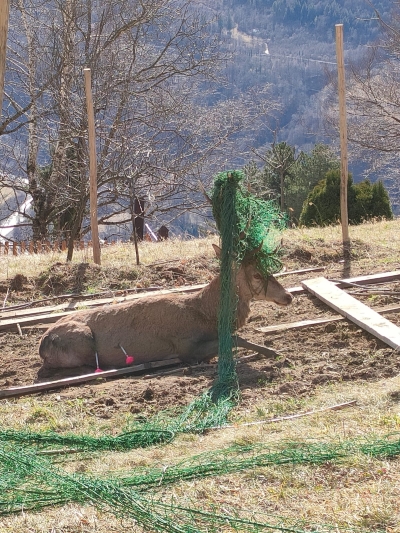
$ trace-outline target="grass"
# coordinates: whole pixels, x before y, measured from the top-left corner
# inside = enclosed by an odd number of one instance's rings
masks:
[[[101,263],[103,267],[119,269],[137,269],[140,273],[143,267],[157,263],[172,261],[184,262],[199,256],[215,257],[211,245],[218,242],[218,237],[212,235],[207,238],[199,239],[182,240],[178,238],[169,240],[162,243],[142,242],[139,246],[139,254],[141,266],[136,265],[135,249],[132,243],[114,245],[102,248],[101,257]],[[383,265],[396,261],[400,247],[400,220],[396,219],[392,221],[381,221],[373,223],[368,223],[350,227],[350,235],[353,258],[362,254],[364,259],[374,265],[379,264]],[[318,261],[321,256],[334,258],[342,253],[341,246],[342,238],[340,226],[330,226],[325,228],[298,228],[286,230],[283,235],[283,247],[288,250],[299,249],[309,253]],[[0,255],[0,280],[12,279],[16,274],[21,273],[30,278],[36,277],[55,263],[65,261],[66,253],[52,252],[45,254],[37,254],[18,256],[6,255]],[[72,264],[91,263],[90,249],[75,250]]]
[[[173,497],[179,504],[232,515],[240,511],[249,516],[255,515],[267,522],[275,515],[307,520],[316,524],[329,524],[389,533],[400,533],[400,488],[398,475],[400,459],[377,459],[358,453],[353,456],[319,465],[291,464],[250,469],[240,473],[179,482],[166,488],[158,487],[150,495],[169,501]],[[330,383],[318,388],[312,395],[300,398],[276,397],[262,400],[245,409],[239,405],[232,414],[233,427],[209,432],[203,435],[180,435],[170,444],[121,453],[104,452],[90,455],[59,457],[56,462],[68,472],[83,473],[98,477],[135,471],[144,466],[165,468],[197,454],[225,448],[237,444],[269,443],[281,446],[290,441],[333,442],[382,437],[400,432],[400,376],[374,383]],[[135,415],[124,414],[111,421],[97,417],[96,412],[88,411],[85,399],[62,400],[56,393],[0,402],[1,427],[97,435],[117,434],[129,427]],[[95,505],[68,504],[34,513],[26,511],[13,515],[0,517],[0,533],[117,533],[143,531],[134,522],[97,509]],[[211,242],[217,242],[216,236],[205,239],[188,241],[172,240],[162,244],[144,243],[139,246],[142,266],[136,267],[133,245],[124,245],[106,248],[102,253],[102,268],[146,270],[147,266],[165,261],[191,261],[201,256],[212,257]],[[366,271],[380,271],[397,262],[400,248],[400,221],[378,222],[350,228],[354,257],[363,262]],[[287,230],[283,237],[287,255],[286,268],[297,267],[296,257],[308,257],[309,264],[341,261],[341,227],[320,228]],[[31,279],[48,270],[53,262],[65,260],[61,255],[52,253],[47,255],[23,257],[0,256],[0,274],[5,282],[20,272]],[[340,411],[326,411],[302,418],[248,426],[243,423],[286,414],[315,410],[351,400],[357,400],[356,406]],[[86,252],[77,251],[74,257],[74,264],[91,261]],[[220,531],[230,531],[229,526],[221,526]],[[99,288],[92,285],[89,292]]]
[[[193,239],[189,240],[173,239],[161,243],[143,242],[139,244],[139,252],[140,262],[142,266],[150,265],[154,263],[174,260],[184,262],[191,258],[203,255],[210,256],[214,255],[211,245],[212,242],[218,243],[218,238],[213,236],[203,239]],[[38,254],[14,256],[10,255],[0,255],[0,279],[11,279],[20,272],[29,278],[36,277],[55,263],[65,261],[66,252],[51,252],[46,254]],[[105,267],[119,269],[142,269],[136,265],[135,249],[133,243],[127,243],[104,247],[101,251],[101,264]],[[91,249],[75,250],[71,264],[92,263]]]

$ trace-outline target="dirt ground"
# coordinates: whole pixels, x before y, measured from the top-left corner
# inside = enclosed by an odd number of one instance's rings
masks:
[[[336,321],[323,325],[268,334],[257,331],[260,327],[289,323],[307,319],[336,316],[335,312],[306,292],[296,294],[292,305],[286,308],[263,302],[252,304],[252,312],[248,324],[238,333],[247,340],[273,348],[281,354],[277,359],[268,359],[242,349],[238,351],[238,371],[242,400],[241,406],[245,409],[273,395],[301,396],[311,394],[316,387],[329,382],[362,380],[373,381],[398,374],[400,370],[400,354],[347,320]],[[171,406],[184,405],[209,387],[216,376],[217,369],[216,360],[208,364],[170,369],[153,376],[146,374],[105,380],[100,377],[95,381],[43,394],[56,394],[61,398],[85,398],[87,407],[103,418],[111,418],[115,410],[134,413],[157,411]],[[324,271],[281,276],[280,280],[285,287],[299,287],[302,280],[322,276],[335,279],[393,271],[399,269],[399,263],[370,261],[371,251],[366,244],[354,243],[350,262],[344,260],[341,246],[339,242],[336,247],[288,247],[283,261],[287,271],[324,266]],[[23,328],[22,336],[16,331],[0,333],[0,389],[34,383],[41,363],[38,353],[38,346],[44,327]],[[89,265],[73,267],[58,263],[36,281],[22,277],[0,284],[0,299],[9,290],[10,300],[14,304],[63,293],[83,290],[86,279],[99,274],[98,267]],[[170,262],[149,267],[147,285],[170,287],[184,284],[203,283],[215,274],[218,265],[214,259],[202,257],[195,260]],[[390,304],[400,304],[400,281],[380,285],[379,290],[386,289],[397,294],[376,294],[364,291],[355,295],[355,289],[345,289],[361,301],[375,308]],[[129,276],[119,272],[109,284],[115,290],[129,285]],[[400,313],[393,312],[385,316],[400,327]],[[49,305],[55,302],[47,302],[40,305]],[[54,378],[65,377],[55,374]]]

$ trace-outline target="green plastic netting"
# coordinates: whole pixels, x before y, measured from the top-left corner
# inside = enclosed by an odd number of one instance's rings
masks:
[[[230,399],[234,404],[237,399],[238,388],[235,361],[233,350],[234,342],[232,335],[235,328],[235,320],[237,304],[236,287],[234,281],[236,272],[240,265],[251,257],[255,261],[260,272],[266,276],[275,273],[281,269],[281,263],[278,256],[277,236],[287,222],[275,202],[266,202],[251,195],[243,186],[244,174],[240,171],[232,170],[217,174],[212,193],[212,202],[213,214],[220,236],[222,249],[221,256],[221,293],[218,328],[219,342],[218,365],[218,379],[213,388],[213,397],[217,399]]]
[[[19,447],[0,440],[0,514],[8,514],[22,510],[39,510],[49,506],[71,503],[90,504],[103,511],[134,520],[143,527],[152,531],[183,532],[221,531],[220,527],[224,525],[223,531],[237,531],[248,532],[269,530],[274,531],[296,531],[300,533],[307,531],[362,531],[357,529],[325,525],[312,525],[305,521],[271,516],[261,518],[261,514],[249,516],[249,512],[221,513],[216,509],[198,509],[181,505],[173,500],[168,504],[157,495],[166,486],[184,481],[236,473],[250,469],[280,465],[323,464],[329,462],[342,462],[361,455],[381,460],[400,456],[400,444],[399,433],[380,438],[328,443],[308,442],[287,442],[280,446],[264,444],[238,445],[193,456],[177,463],[159,468],[144,468],[136,467],[134,472],[115,473],[106,478],[68,473],[55,465],[51,457],[42,456],[33,446]]]

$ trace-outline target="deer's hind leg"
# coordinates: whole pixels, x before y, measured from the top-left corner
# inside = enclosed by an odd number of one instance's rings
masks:
[[[67,323],[57,324],[50,328],[42,337],[39,349],[39,354],[43,360],[43,364],[37,376],[45,377],[51,369],[71,368],[85,366],[90,366],[95,367],[95,353],[96,349],[94,336],[92,330],[85,324],[72,321],[68,321]]]
[[[201,339],[194,342],[191,342],[184,351],[184,353],[179,353],[179,358],[184,362],[193,364],[198,363],[209,360],[218,355],[218,339]]]

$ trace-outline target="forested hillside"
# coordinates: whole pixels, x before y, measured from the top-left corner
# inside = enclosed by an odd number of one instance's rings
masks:
[[[125,238],[134,235],[135,204],[145,205],[146,215],[155,229],[165,225],[193,233],[208,209],[197,183],[208,189],[217,172],[250,164],[262,165],[262,157],[274,142],[286,142],[296,151],[310,154],[320,142],[337,151],[338,134],[335,129],[337,92],[331,81],[336,78],[335,24],[344,23],[346,72],[361,64],[367,65],[367,78],[354,76],[347,86],[353,88],[350,136],[350,167],[355,183],[362,179],[366,170],[371,181],[383,177],[395,204],[399,199],[397,122],[400,101],[395,100],[399,79],[397,63],[400,40],[395,34],[400,24],[391,14],[398,2],[379,0],[372,6],[368,1],[254,0],[150,0],[105,0],[100,3],[94,0],[22,0],[11,4],[4,101],[0,126],[0,187],[12,188],[14,201],[0,206],[0,224],[9,225],[10,215],[24,215],[26,228],[38,241],[53,238],[69,239],[71,249],[77,236],[90,238],[88,170],[87,123],[83,68],[91,68],[96,131],[99,220],[106,236],[111,231]],[[377,13],[384,20],[395,21],[388,45],[368,63],[364,58],[384,34]],[[373,162],[371,152],[379,155]]]
[[[270,84],[272,98],[276,98],[280,106],[263,129],[254,134],[254,145],[267,149],[273,141],[284,141],[300,150],[310,152],[318,142],[326,143],[338,152],[338,135],[327,126],[326,119],[337,96],[329,82],[337,79],[335,24],[343,24],[346,68],[348,89],[352,88],[354,80],[349,78],[354,69],[365,68],[364,76],[380,74],[380,64],[388,60],[383,57],[389,49],[391,56],[390,66],[386,63],[392,79],[388,84],[386,99],[394,107],[381,112],[388,117],[397,114],[397,101],[390,100],[389,94],[396,93],[397,75],[397,49],[399,20],[396,14],[397,3],[389,0],[378,0],[372,4],[365,0],[344,1],[278,0],[222,0],[218,7],[218,30],[227,37],[229,45],[234,52],[234,61],[228,68],[229,85],[225,91],[229,94],[237,88],[246,91],[253,87]],[[368,142],[352,143],[359,136],[353,130],[349,138],[349,164],[356,183],[367,176],[370,180],[382,179],[389,188],[395,212],[399,212],[399,188],[396,174],[395,149],[390,147],[391,158],[380,156],[387,149],[381,144],[374,153],[375,146],[368,147]],[[376,55],[369,67],[366,58],[371,52],[371,47],[385,39],[385,24],[379,24],[379,18],[388,24],[386,32],[394,42],[381,48],[383,56]],[[364,130],[372,137],[375,131],[391,129],[392,125],[384,121]],[[364,105],[377,99],[377,109],[380,95],[386,91],[381,88],[365,98]],[[364,115],[369,111],[364,107],[359,114]],[[372,149],[363,152],[359,146]],[[398,120],[393,116],[393,129]]]
[[[244,89],[259,84],[272,83],[272,95],[278,98],[282,107],[272,128],[279,130],[279,138],[302,148],[310,148],[316,142],[324,140],[321,124],[322,113],[317,96],[327,83],[327,71],[336,72],[335,25],[341,22],[344,26],[346,58],[354,62],[361,60],[368,45],[379,39],[380,29],[371,5],[364,0],[344,1],[340,2],[325,0],[314,2],[310,0],[223,0],[220,6],[219,29],[230,36],[231,46],[235,48],[235,60],[228,73],[230,83]],[[387,0],[374,2],[374,6],[383,18],[388,18],[393,2]],[[272,140],[271,135],[266,140]]]

